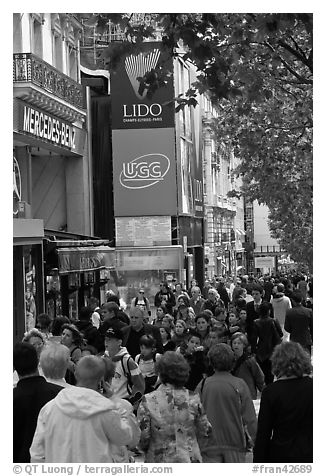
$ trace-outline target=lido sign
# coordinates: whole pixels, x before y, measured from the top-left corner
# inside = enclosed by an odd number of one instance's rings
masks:
[[[148,154],[138,157],[130,162],[124,163],[122,165],[122,170],[119,177],[120,184],[127,189],[144,189],[155,185],[163,180],[170,168],[170,159],[165,155],[157,153],[155,154]]]

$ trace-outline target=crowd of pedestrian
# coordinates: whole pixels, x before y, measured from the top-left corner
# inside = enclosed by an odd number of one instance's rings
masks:
[[[243,276],[232,279],[218,278],[207,280],[202,289],[194,279],[189,290],[180,283],[163,282],[153,299],[156,308],[150,309],[150,300],[142,287],[126,308],[122,306],[118,296],[110,292],[101,306],[94,297],[80,310],[78,320],[72,321],[65,316],[59,316],[53,321],[45,314],[38,315],[36,328],[28,332],[14,348],[14,381],[13,434],[14,462],[76,463],[131,462],[140,454],[147,463],[200,462],[312,462],[312,373],[311,358],[313,333],[312,314],[312,280],[302,276],[255,277]],[[260,401],[258,418],[255,409]]]

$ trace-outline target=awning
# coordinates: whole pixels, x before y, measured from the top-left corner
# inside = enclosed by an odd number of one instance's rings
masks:
[[[25,219],[13,218],[13,233],[14,245],[20,245],[41,244],[44,237],[44,228],[42,219]]]
[[[115,269],[115,249],[107,246],[99,246],[97,247],[76,247],[60,248],[58,249],[59,267],[59,274],[65,274],[75,272],[86,272],[93,271],[105,268],[108,269]]]

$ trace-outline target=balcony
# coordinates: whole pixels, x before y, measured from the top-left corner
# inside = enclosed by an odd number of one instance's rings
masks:
[[[22,88],[21,93],[17,91],[16,97],[19,96],[27,99],[23,96],[35,96],[40,91],[32,91],[38,87],[45,92],[49,93],[59,99],[78,109],[85,109],[85,98],[83,92],[83,86],[59,71],[55,68],[38,57],[31,53],[15,53],[13,56],[13,78],[14,86],[21,88],[25,87],[25,92]],[[26,93],[26,87],[32,88],[33,89]]]

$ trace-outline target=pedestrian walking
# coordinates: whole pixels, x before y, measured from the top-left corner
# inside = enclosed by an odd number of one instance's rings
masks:
[[[212,426],[215,439],[214,462],[229,463],[241,463],[245,462],[247,449],[246,437],[247,433],[253,441],[256,434],[257,421],[254,407],[248,387],[246,383],[243,379],[231,375],[231,371],[234,363],[234,355],[232,350],[229,345],[223,343],[212,346],[208,353],[209,359],[215,373],[198,384],[197,391],[199,393],[208,419]]]
[[[311,463],[313,459],[313,380],[311,376],[312,367],[309,354],[297,342],[283,342],[275,348],[272,357],[272,370],[277,380],[263,389],[258,418],[258,426],[255,444],[253,462],[258,463]]]
[[[76,375],[77,385],[62,390],[57,397],[43,407],[39,415],[36,430],[31,448],[31,462],[40,463],[113,463],[112,445],[127,445],[134,441],[134,427],[130,425],[128,417],[118,407],[116,402],[105,397],[98,391],[105,374],[105,363],[100,357],[92,356],[86,356],[81,358],[76,367]]]
[[[189,392],[184,386],[188,380],[189,372],[189,366],[182,355],[172,351],[167,351],[158,362],[157,368],[161,384],[157,390],[143,397],[137,414],[141,429],[140,446],[145,454],[145,463],[196,463],[203,462],[197,438],[209,438],[211,431],[211,426],[205,414],[198,395]]]

